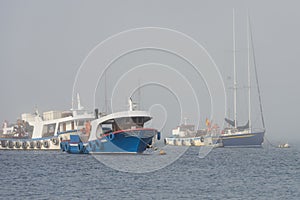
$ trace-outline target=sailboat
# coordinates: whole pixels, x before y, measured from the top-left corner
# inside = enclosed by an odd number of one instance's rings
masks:
[[[262,106],[261,98],[258,80],[256,67],[254,50],[249,17],[248,18],[248,27],[247,25],[248,33],[247,37],[248,45],[248,121],[246,125],[242,126],[237,126],[237,85],[236,70],[235,47],[235,16],[233,10],[233,45],[234,51],[233,55],[234,75],[234,81],[233,85],[234,93],[234,120],[232,120],[225,118],[225,120],[230,126],[229,128],[225,128],[222,132],[220,137],[222,143],[224,147],[261,147],[264,140],[265,128]],[[259,100],[260,112],[262,123],[263,129],[253,129],[251,121],[251,87],[250,64],[250,40],[252,45],[252,52],[254,60],[254,67]]]

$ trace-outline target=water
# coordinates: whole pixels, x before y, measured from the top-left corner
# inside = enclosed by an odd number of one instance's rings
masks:
[[[59,152],[6,151],[0,151],[0,198],[5,199],[65,199],[69,198],[76,199],[173,199],[300,199],[300,149],[292,148],[286,149],[270,148],[266,149],[262,148],[254,149],[249,148],[233,149],[220,148],[215,149],[202,159],[198,158],[199,147],[191,147],[178,159],[170,165],[160,170],[148,173],[135,173],[121,172],[110,168],[100,162],[90,155],[72,155]],[[134,156],[141,160],[150,159],[152,155],[121,155],[129,158]]]

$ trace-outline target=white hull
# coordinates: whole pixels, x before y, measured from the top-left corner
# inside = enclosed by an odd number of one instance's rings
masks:
[[[58,138],[53,139],[47,138],[48,139],[29,140],[8,139],[1,139],[0,144],[0,150],[60,150],[60,143]]]

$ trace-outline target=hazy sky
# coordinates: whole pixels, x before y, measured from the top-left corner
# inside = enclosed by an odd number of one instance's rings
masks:
[[[247,61],[246,24],[247,11],[251,18],[253,36],[261,88],[264,111],[267,130],[266,137],[272,141],[300,141],[300,133],[297,127],[299,121],[300,105],[299,83],[300,63],[299,59],[300,51],[299,41],[300,31],[300,3],[296,1],[263,1],[259,0],[237,1],[131,1],[66,1],[62,0],[32,1],[0,0],[0,86],[1,90],[0,121],[8,120],[13,121],[23,112],[32,112],[36,104],[41,111],[46,111],[51,109],[62,110],[71,108],[72,89],[77,70],[90,51],[100,42],[113,35],[129,29],[143,27],[160,27],[177,30],[188,35],[205,47],[218,67],[223,77],[226,88],[230,87],[232,68],[232,8],[235,8],[236,18],[237,63],[238,72],[245,74]],[[144,52],[144,55],[130,55],[132,62],[138,58],[142,61],[129,64],[130,59],[119,60],[119,65],[126,65],[128,71],[133,66],[143,63],[142,56],[147,57],[152,63],[154,56],[159,61],[158,57],[169,56],[162,52],[158,55],[154,52]],[[176,71],[184,70],[186,78],[191,79],[192,84],[196,84],[194,74],[184,68],[186,64],[182,63],[181,67],[175,66]],[[199,80],[199,86],[196,90],[198,96],[202,93],[203,99],[207,99],[207,92],[203,86],[203,80]],[[247,116],[245,104],[241,103],[238,108],[243,111],[240,116]],[[209,108],[202,108],[201,122],[207,115]],[[163,98],[164,92],[158,89],[154,99]],[[179,63],[178,58],[169,58],[169,65]],[[118,63],[110,73],[111,76],[118,73]],[[141,93],[141,97],[149,99],[146,88]],[[113,85],[113,76],[107,84]],[[174,82],[176,88],[180,86],[180,82]],[[143,104],[151,107],[151,101]],[[244,80],[243,76],[239,76],[240,83]],[[152,104],[161,103],[155,100]],[[207,100],[203,100],[202,104],[206,104]],[[99,101],[104,99],[99,96]],[[169,101],[167,97],[163,101]],[[176,126],[176,123],[168,126]],[[232,99],[228,98],[229,104]],[[165,76],[160,79],[169,77]]]

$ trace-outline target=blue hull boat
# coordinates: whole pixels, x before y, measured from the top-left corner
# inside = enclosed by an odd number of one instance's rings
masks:
[[[152,119],[149,113],[145,111],[141,111],[133,110],[132,102],[130,98],[130,110],[128,111],[113,113],[99,118],[95,109],[95,120],[85,122],[85,128],[79,131],[75,134],[70,135],[70,137],[63,137],[61,138],[67,138],[61,141],[60,149],[65,152],[77,154],[112,153],[142,153],[148,148],[152,146],[153,137],[157,136],[158,141],[160,138],[160,133],[156,129],[144,128],[145,123]]]

